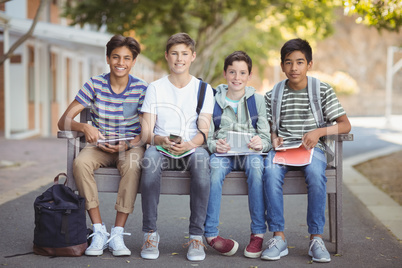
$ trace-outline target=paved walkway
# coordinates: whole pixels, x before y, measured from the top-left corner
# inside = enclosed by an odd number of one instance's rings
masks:
[[[0,137],[0,205],[6,202],[11,201],[40,187],[49,184],[53,177],[60,172],[65,172],[66,168],[66,141],[55,138],[46,138],[19,140],[5,140],[4,137]]]
[[[348,188],[367,208],[377,219],[393,233],[398,240],[402,241],[402,206],[381,190],[375,186],[366,178],[354,169],[353,166],[371,159],[391,154],[402,149],[402,116],[393,116],[389,122],[382,117],[374,118],[370,117],[366,118],[352,118],[351,123],[354,128],[365,128],[373,130],[377,130],[376,134],[379,140],[389,143],[388,145],[375,150],[360,154],[346,159],[344,163],[344,183]],[[385,132],[380,132],[385,130]]]
[[[0,265],[11,267],[100,267],[131,265],[145,267],[245,267],[269,265],[273,267],[297,267],[310,265],[307,250],[308,243],[305,220],[306,206],[306,195],[286,196],[285,201],[286,232],[288,237],[290,255],[277,262],[267,262],[245,258],[242,254],[243,248],[248,243],[249,231],[249,219],[246,196],[225,196],[222,203],[221,232],[223,236],[235,238],[240,244],[239,252],[233,257],[222,257],[208,247],[206,260],[199,263],[191,263],[185,259],[186,250],[181,247],[186,241],[188,226],[188,196],[161,196],[158,225],[161,233],[160,258],[155,261],[145,261],[138,256],[142,246],[140,197],[137,197],[136,208],[125,229],[133,235],[125,239],[127,245],[133,252],[131,257],[116,258],[106,251],[102,257],[60,258],[50,258],[33,255],[25,255],[6,258],[8,256],[32,251],[33,227],[33,200],[50,186],[53,178],[56,174],[65,170],[66,145],[64,140],[58,140],[54,138],[24,140],[20,141],[0,139],[0,226],[3,231],[2,241],[0,245]],[[402,212],[401,207],[352,168],[353,165],[378,156],[402,149],[402,126],[393,125],[385,126],[384,118],[351,118],[355,141],[345,143],[344,184],[344,252],[342,256],[332,256],[332,262],[325,267],[402,267]],[[113,223],[115,194],[101,193],[101,211],[108,229]],[[332,254],[335,250],[335,245],[328,242],[328,228],[326,224],[324,236],[328,249]],[[402,122],[401,118],[392,118],[398,122]]]

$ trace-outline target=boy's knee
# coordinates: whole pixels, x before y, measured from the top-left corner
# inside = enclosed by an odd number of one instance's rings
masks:
[[[75,158],[73,162],[73,173],[75,174],[79,174],[83,172],[88,172],[93,171],[93,169],[88,161],[83,161],[86,159],[79,158]]]
[[[305,178],[305,183],[308,185],[309,189],[323,189],[326,187],[326,183],[327,181],[326,177],[321,175],[317,173],[318,174],[310,174],[310,176]]]
[[[193,181],[191,183],[199,189],[204,189],[204,190],[208,189],[208,190],[210,189],[211,179],[209,176],[192,176],[191,180]]]

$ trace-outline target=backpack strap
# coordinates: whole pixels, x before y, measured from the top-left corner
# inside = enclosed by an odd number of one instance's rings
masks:
[[[196,110],[198,117],[202,109],[205,97],[207,85],[208,84],[200,79],[199,87],[198,91],[197,104]],[[206,143],[207,139],[205,133],[199,129],[198,123],[198,119],[197,117],[196,123],[197,129],[202,135],[204,139],[204,143]]]
[[[280,117],[282,99],[284,87],[287,80],[286,79],[276,84],[272,90],[271,97],[271,102],[272,122],[273,122],[271,127],[273,132],[278,133]]]
[[[253,94],[252,96],[247,99],[247,105],[250,117],[252,121],[252,124],[255,130],[256,128],[257,130],[258,114],[255,98],[255,95]]]
[[[69,225],[69,217],[71,214],[71,209],[66,209],[63,214],[62,217],[61,228],[60,233],[64,235],[65,237],[65,242],[68,244],[70,244],[70,240]]]
[[[215,103],[213,113],[213,118],[214,128],[216,132],[220,127],[221,120],[222,114],[222,109],[219,105],[217,101],[215,101]]]
[[[203,105],[205,97],[207,85],[207,83],[201,80],[200,80],[198,92],[198,100],[196,109],[197,115],[199,115],[201,110],[202,110]]]
[[[322,128],[327,126],[326,122],[324,120],[321,102],[320,87],[320,80],[316,78],[308,76],[308,94],[310,102],[311,109],[318,128]],[[322,143],[323,142],[327,157],[328,162],[331,162],[335,154],[326,141],[326,137],[325,136],[321,138]]]
[[[323,115],[321,103],[320,88],[320,80],[313,77],[308,76],[308,94],[310,102],[312,112],[318,128],[321,128],[326,126]]]

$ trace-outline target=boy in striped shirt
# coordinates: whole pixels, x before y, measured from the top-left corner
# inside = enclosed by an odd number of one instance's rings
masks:
[[[93,224],[92,243],[85,251],[86,255],[95,256],[102,255],[104,250],[108,245],[114,256],[123,256],[130,255],[131,251],[124,244],[123,235],[131,235],[124,232],[124,227],[129,214],[133,211],[141,174],[140,162],[143,156],[145,149],[140,139],[141,128],[140,123],[141,117],[140,113],[147,86],[146,82],[129,74],[135,64],[136,58],[140,52],[140,45],[136,40],[130,37],[114,35],[106,45],[107,62],[111,72],[92,77],[85,83],[60,119],[58,125],[60,130],[71,130],[83,132],[88,144],[79,154],[74,162],[73,169],[74,178],[80,195],[86,198],[86,208]],[[108,233],[100,215],[97,187],[94,177],[94,170],[106,166],[113,166],[117,167],[121,175],[115,208],[117,212],[114,225],[111,230],[111,234]],[[74,122],[74,118],[86,107],[91,107],[92,124]],[[131,140],[120,141],[115,144],[111,142],[98,142],[110,136],[119,138],[131,136]]]
[[[337,123],[326,127],[318,128],[312,112],[307,90],[308,82],[307,71],[311,69],[313,63],[312,58],[312,49],[307,41],[300,39],[292,39],[285,43],[281,50],[281,67],[287,78],[283,92],[282,102],[279,103],[281,112],[277,131],[271,131],[271,139],[274,150],[271,150],[265,160],[265,167],[263,176],[264,184],[264,193],[266,197],[267,219],[269,231],[273,232],[274,237],[268,242],[268,247],[262,254],[261,258],[265,260],[277,260],[288,254],[287,241],[284,234],[283,197],[282,187],[285,174],[292,169],[301,169],[305,174],[308,191],[307,223],[310,236],[309,254],[315,262],[327,262],[331,260],[321,236],[325,222],[326,184],[325,170],[327,165],[324,146],[320,140],[321,137],[334,134],[348,133],[351,129],[350,123],[331,86],[324,82],[320,83],[320,94],[322,110],[325,121]],[[286,165],[272,164],[278,146],[290,140],[302,140],[302,145],[307,149],[314,149],[311,164],[299,167],[293,167]],[[266,93],[265,98],[267,106],[267,114],[268,120],[273,126],[271,101],[272,91]]]

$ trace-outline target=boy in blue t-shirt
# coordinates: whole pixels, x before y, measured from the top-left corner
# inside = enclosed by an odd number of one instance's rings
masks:
[[[86,147],[82,150],[74,161],[73,172],[76,184],[80,195],[86,198],[86,207],[93,226],[92,243],[85,251],[86,255],[95,256],[102,255],[104,250],[108,245],[114,256],[131,255],[131,251],[124,244],[123,235],[131,235],[124,232],[124,227],[129,214],[133,211],[141,173],[140,162],[145,150],[140,138],[141,128],[140,123],[141,117],[140,112],[147,86],[146,82],[129,74],[136,61],[136,58],[140,52],[140,45],[136,40],[130,37],[114,35],[107,44],[106,58],[110,69],[109,73],[92,77],[80,90],[73,101],[59,120],[58,125],[60,130],[70,130],[83,132],[88,143]],[[116,166],[121,174],[121,178],[115,207],[117,211],[114,225],[111,230],[111,234],[108,233],[100,215],[97,187],[94,177],[94,170],[106,166]],[[92,126],[86,123],[75,122],[74,118],[86,107],[91,107]],[[130,141],[121,141],[116,144],[109,142],[97,142],[110,136],[117,137],[131,137]]]

